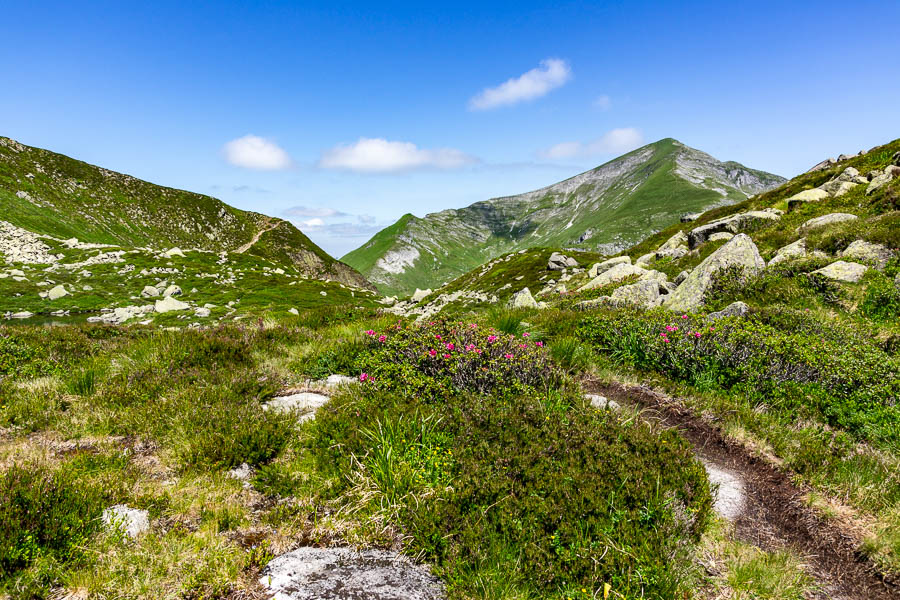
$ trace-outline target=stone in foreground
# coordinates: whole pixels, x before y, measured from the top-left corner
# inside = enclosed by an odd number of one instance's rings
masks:
[[[129,537],[133,538],[150,529],[150,525],[148,511],[129,507],[125,505],[116,505],[104,510],[102,517],[104,524],[111,528],[118,528]]]
[[[853,260],[873,263],[878,270],[883,270],[895,253],[884,245],[872,243],[864,240],[855,240],[839,255],[843,258],[848,258]]]
[[[848,283],[855,283],[859,281],[870,267],[857,263],[842,261],[838,261],[818,270],[812,272],[833,280]]]
[[[845,213],[832,213],[811,219],[802,224],[798,229],[800,232],[838,223],[850,221],[858,219],[856,215]]]
[[[178,300],[171,296],[167,296],[162,300],[157,300],[154,305],[156,313],[164,313],[174,311],[186,310],[190,306],[186,303]]]
[[[381,550],[357,550],[349,548],[320,548],[302,547],[273,559],[266,567],[259,581],[276,600],[436,600],[444,598],[443,587],[426,566],[417,565],[403,555]]]
[[[303,392],[274,398],[262,406],[266,410],[273,410],[277,412],[289,412],[294,410],[303,411],[313,411],[324,405],[330,398],[324,395],[310,392]]]

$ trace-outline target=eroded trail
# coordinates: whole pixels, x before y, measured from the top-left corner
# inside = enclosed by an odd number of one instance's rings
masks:
[[[738,443],[725,439],[716,428],[671,398],[645,387],[586,380],[584,386],[586,392],[600,394],[621,404],[635,405],[644,408],[648,418],[659,419],[663,424],[678,428],[693,445],[711,473],[711,479],[736,477],[740,484],[742,497],[731,496],[724,506],[732,512],[736,535],[742,540],[766,551],[789,547],[803,557],[820,588],[813,597],[832,600],[886,600],[900,598],[900,581],[885,579],[872,564],[857,552],[857,542],[837,526],[824,520],[804,503],[805,490],[792,482],[788,474],[750,452]]]

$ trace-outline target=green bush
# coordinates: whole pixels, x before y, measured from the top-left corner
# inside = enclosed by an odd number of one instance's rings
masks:
[[[82,481],[77,481],[62,471],[53,472],[36,465],[14,465],[0,476],[0,579],[7,577],[38,559],[49,558],[63,562],[77,557],[87,537],[95,530],[103,505],[101,492]]]
[[[900,377],[900,364],[874,341],[847,325],[825,325],[803,311],[764,310],[745,318],[723,319],[710,324],[693,315],[679,318],[665,311],[639,312],[635,311],[601,312],[583,321],[578,330],[580,337],[617,360],[643,369],[657,371],[675,379],[686,381],[703,388],[733,390],[787,419],[810,418],[841,428],[861,438],[890,444],[900,440]]]
[[[878,321],[892,322],[900,318],[900,287],[892,280],[886,276],[876,271],[870,271],[866,278],[868,282],[864,297],[858,309],[863,316]]]
[[[367,330],[368,346],[357,360],[361,382],[381,390],[440,399],[454,392],[492,393],[500,397],[532,392],[558,380],[542,341],[532,342],[527,332],[515,337],[476,324],[441,320],[426,324],[408,326],[398,323],[382,332]]]
[[[586,598],[605,582],[623,597],[679,597],[684,591],[684,567],[689,561],[690,547],[707,525],[712,501],[705,473],[686,442],[671,430],[660,435],[641,424],[621,424],[610,414],[581,407],[573,398],[518,397],[506,403],[492,396],[450,395],[443,404],[431,404],[407,395],[387,395],[367,387],[362,396],[348,395],[333,399],[316,418],[314,446],[322,468],[340,477],[346,492],[361,476],[372,482],[373,495],[366,486],[361,496],[373,503],[372,510],[389,508],[412,554],[422,553],[449,585],[452,597],[472,597],[488,588],[484,595],[491,597],[498,587],[515,584],[525,597]]]

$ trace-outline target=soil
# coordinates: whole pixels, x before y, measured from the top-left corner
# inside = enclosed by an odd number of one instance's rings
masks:
[[[589,380],[584,382],[585,392],[599,394],[622,404],[636,405],[646,409],[646,416],[667,426],[676,427],[694,445],[700,460],[736,475],[742,482],[744,495],[741,509],[733,520],[736,537],[767,551],[789,548],[803,557],[819,587],[812,597],[833,600],[897,600],[900,596],[900,579],[883,574],[858,551],[859,541],[835,523],[829,522],[804,503],[803,498],[810,491],[794,483],[790,473],[756,455],[739,443],[725,438],[717,428],[697,415],[677,400],[643,386],[627,386],[622,384]]]

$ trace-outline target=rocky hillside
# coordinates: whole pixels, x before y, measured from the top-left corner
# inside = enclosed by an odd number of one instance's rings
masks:
[[[672,139],[664,139],[636,150],[596,168],[556,184],[524,194],[482,201],[461,209],[450,209],[421,218],[408,214],[341,259],[365,274],[383,293],[407,295],[417,288],[428,288],[456,278],[476,266],[508,252],[535,247],[560,247],[607,253],[617,252],[678,221],[682,215],[736,203],[785,181],[781,177],[747,168],[735,162],[723,162]]]
[[[370,284],[355,270],[329,256],[289,222],[234,208],[213,197],[151,184],[130,176],[91,165],[53,152],[24,145],[8,138],[0,137],[0,219],[5,225],[0,231],[0,251],[8,262],[45,262],[45,258],[20,252],[21,242],[12,232],[24,231],[58,240],[76,240],[81,243],[164,250],[175,247],[213,252],[244,253],[296,268],[306,277],[335,280],[348,285],[371,288]]]

